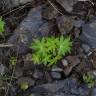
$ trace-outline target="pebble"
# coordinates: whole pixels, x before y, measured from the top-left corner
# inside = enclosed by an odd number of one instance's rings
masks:
[[[0,64],[0,75],[4,75],[5,73],[5,69],[6,69],[4,65],[2,64]]]
[[[38,70],[35,70],[34,74],[33,72],[33,78],[36,79],[43,79],[43,75],[44,76],[43,72],[42,72]]]
[[[96,20],[92,20],[94,21],[84,24],[83,23],[82,30],[82,34],[80,36],[81,41],[82,41],[87,44],[92,48],[96,48],[96,41],[95,43],[96,39]],[[89,49],[89,48],[88,47],[88,49]]]
[[[58,11],[54,9],[50,4],[49,6],[45,6],[47,7],[43,9],[42,14],[43,18],[48,19],[46,20],[51,20],[55,18],[58,14]]]
[[[64,71],[60,68],[56,66],[53,66],[51,70],[53,72],[61,72]]]
[[[73,8],[73,6],[76,2],[76,0],[55,0],[68,12],[72,12]]]
[[[85,44],[82,44],[82,47],[85,53],[88,53],[90,50],[91,49],[89,45]]]
[[[53,79],[60,80],[62,77],[60,72],[51,72],[51,75]]]
[[[64,67],[68,66],[68,62],[65,58],[64,60],[63,58],[62,63]]]
[[[58,28],[61,33],[61,34],[65,35],[71,31],[73,27],[73,19],[71,17],[63,16],[58,16],[60,17],[56,18],[56,21],[58,25]]]

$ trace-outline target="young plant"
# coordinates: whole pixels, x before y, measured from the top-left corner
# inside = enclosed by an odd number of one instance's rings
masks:
[[[20,88],[23,90],[24,90],[28,89],[29,86],[27,82],[23,82],[20,84]]]
[[[3,35],[5,28],[4,30],[5,24],[5,23],[2,19],[2,17],[0,17],[0,35]]]
[[[17,62],[17,57],[11,57],[10,60],[10,64],[13,66],[15,66]]]
[[[84,74],[83,77],[84,82],[88,85],[89,88],[92,88],[94,85],[96,80],[95,79],[93,75],[88,73],[86,74]]]
[[[57,63],[58,59],[59,61],[64,55],[65,57],[65,54],[69,53],[71,50],[72,43],[69,37],[65,38],[62,36],[60,37],[56,37],[58,38],[52,37],[48,37],[44,38],[44,36],[41,40],[37,39],[34,39],[33,43],[31,45],[32,50],[33,48],[32,60],[34,63],[39,64],[43,64],[49,66],[51,66]]]

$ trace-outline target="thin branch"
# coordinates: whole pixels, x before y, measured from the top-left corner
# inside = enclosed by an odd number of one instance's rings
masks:
[[[0,44],[0,48],[12,47],[15,45],[12,44]]]
[[[60,12],[50,0],[48,0],[49,3],[56,11],[62,15],[64,14]]]

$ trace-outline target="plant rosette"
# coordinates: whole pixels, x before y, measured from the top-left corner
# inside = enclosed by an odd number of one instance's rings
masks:
[[[53,37],[48,37],[44,38],[44,37],[41,39],[34,39],[32,44],[31,45],[31,49],[33,50],[32,57],[32,61],[36,64],[44,64],[44,65],[49,67],[54,65],[56,64],[58,60],[62,59],[62,57],[71,52],[72,43],[70,37],[65,38],[62,36],[60,37],[55,37],[57,38]]]

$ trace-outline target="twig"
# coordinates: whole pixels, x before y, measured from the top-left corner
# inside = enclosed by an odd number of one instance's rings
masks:
[[[15,45],[12,44],[0,44],[0,48],[12,47]]]
[[[11,85],[12,83],[12,82],[16,68],[16,64],[17,65],[16,63],[13,68],[12,74],[10,80],[9,84]],[[5,93],[5,96],[7,96],[8,92],[10,88],[10,87],[8,84],[8,87]],[[17,53],[16,54],[18,58],[18,53],[19,47],[17,47]]]
[[[13,79],[15,70],[16,68],[16,64],[13,69],[12,76],[10,77],[10,81],[7,89],[5,93],[5,96],[7,96],[10,86],[11,83]]]
[[[31,4],[29,1],[28,3],[21,6],[17,8],[12,10],[10,9],[11,10],[4,14],[2,12],[0,15],[2,15],[3,18],[4,16],[9,14],[18,10],[20,10],[27,6],[27,5]]]
[[[59,13],[62,15],[64,14],[60,12],[50,0],[48,0],[48,1],[53,8]]]

